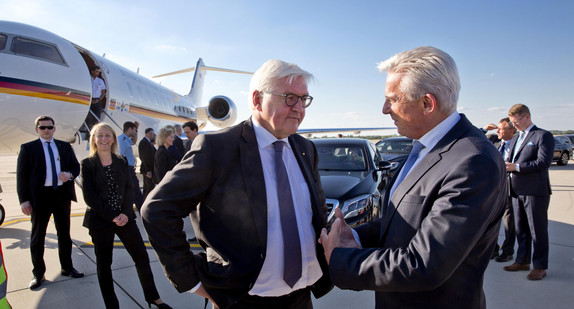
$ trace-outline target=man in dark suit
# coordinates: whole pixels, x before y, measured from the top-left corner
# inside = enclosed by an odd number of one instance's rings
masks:
[[[396,55],[380,64],[379,69],[387,72],[383,114],[390,114],[401,135],[414,139],[412,151],[401,170],[390,183],[391,188],[385,198],[386,212],[381,219],[360,226],[352,230],[345,223],[340,210],[336,209],[336,218],[329,233],[324,229],[320,239],[329,262],[330,274],[335,285],[341,288],[375,290],[376,308],[486,308],[486,302],[482,287],[484,274],[498,234],[507,190],[503,159],[482,132],[455,110],[460,86],[455,62],[447,53],[432,47],[419,47]]]
[[[252,117],[235,126],[214,133],[198,135],[186,156],[150,195],[142,210],[143,221],[150,240],[169,279],[180,292],[189,290],[209,299],[221,308],[312,308],[310,290],[317,297],[324,295],[332,288],[323,252],[316,240],[326,221],[327,212],[318,170],[318,157],[315,146],[306,139],[296,134],[298,128],[312,99],[308,92],[307,82],[313,76],[295,65],[276,60],[269,60],[252,77],[250,88]],[[199,255],[192,254],[182,229],[182,219],[189,214],[191,218],[197,239],[206,252]]]
[[[138,145],[138,149],[139,155],[141,162],[140,168],[140,172],[143,176],[143,198],[145,199],[149,193],[155,186],[153,179],[154,164],[155,158],[156,148],[151,142],[151,140],[155,134],[153,128],[146,128],[144,136]]]
[[[503,268],[508,271],[530,270],[530,262],[533,262],[533,269],[526,278],[530,280],[540,280],[545,277],[548,264],[549,241],[548,236],[548,209],[551,191],[548,169],[552,161],[555,142],[552,133],[534,126],[528,107],[522,104],[516,104],[509,109],[509,119],[520,133],[513,138],[510,143],[510,153],[512,157],[506,162],[506,168],[510,175],[510,191],[512,198],[518,246],[515,263]]]
[[[73,180],[80,173],[80,166],[70,144],[53,138],[56,129],[54,120],[48,116],[40,116],[35,121],[35,129],[40,139],[21,145],[17,163],[17,191],[23,214],[31,216],[32,228],[30,242],[30,249],[33,267],[33,278],[29,285],[29,289],[37,289],[45,279],[46,266],[43,259],[46,230],[51,215],[53,215],[58,237],[58,248],[62,275],[76,278],[83,277],[83,273],[78,272],[73,266],[71,254],[72,248],[72,241],[70,235],[70,220],[71,200],[76,201],[75,189]]]
[[[183,124],[183,131],[186,136],[188,139],[186,144],[185,145],[185,153],[190,150],[194,139],[197,137],[198,133],[198,126],[194,121],[190,121]]]
[[[185,146],[182,139],[181,140],[181,135],[183,134],[182,130],[182,126],[178,124],[176,124],[175,126],[174,124],[175,132],[173,146],[175,146],[177,150],[181,155],[182,157],[185,155],[186,151]]]

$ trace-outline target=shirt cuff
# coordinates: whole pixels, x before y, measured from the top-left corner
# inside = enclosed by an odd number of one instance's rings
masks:
[[[520,169],[519,164],[515,164],[516,168],[516,172],[520,172]]]
[[[358,234],[354,229],[351,229],[352,232],[356,242],[357,242],[360,248],[362,249],[362,245]]]
[[[195,287],[189,290],[190,293],[195,293],[201,286],[202,285],[200,281]]]

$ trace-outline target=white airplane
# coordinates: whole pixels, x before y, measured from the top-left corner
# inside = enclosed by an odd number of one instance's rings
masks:
[[[202,128],[209,122],[218,127],[225,127],[234,124],[237,116],[237,109],[232,100],[225,96],[214,96],[204,107],[201,103],[201,98],[206,70],[211,70],[249,74],[253,74],[249,72],[208,67],[199,59],[195,68],[181,70],[188,72],[194,70],[195,74],[189,94],[182,96],[109,60],[43,29],[16,22],[0,21],[0,152],[18,152],[21,144],[37,138],[33,122],[38,115],[49,115],[55,119],[57,128],[54,137],[71,143],[79,158],[85,157],[87,147],[88,131],[86,120],[90,112],[91,94],[91,77],[88,69],[95,65],[100,66],[107,90],[103,111],[100,116],[101,121],[109,123],[121,134],[124,121],[138,122],[140,130],[151,127],[157,132],[159,128],[169,124],[180,123],[193,120]]]

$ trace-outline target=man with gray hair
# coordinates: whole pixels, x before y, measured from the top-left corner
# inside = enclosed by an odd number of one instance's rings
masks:
[[[501,215],[504,209],[507,190],[505,166],[501,156],[480,130],[473,126],[464,115],[457,113],[456,108],[460,86],[455,61],[447,53],[432,47],[419,47],[396,55],[380,64],[378,69],[388,72],[383,113],[391,116],[401,135],[414,139],[413,148],[406,162],[390,183],[390,189],[382,203],[386,208],[381,219],[361,225],[353,230],[346,225],[340,209],[336,209],[336,218],[329,233],[323,229],[320,240],[324,247],[333,283],[343,289],[375,290],[376,308],[486,308],[486,302],[482,287],[484,274],[498,235]]]
[[[218,308],[312,308],[310,292],[319,298],[332,288],[322,247],[315,242],[321,230],[326,224],[327,209],[318,171],[318,155],[314,144],[296,133],[313,98],[309,95],[307,84],[313,76],[296,65],[277,60],[269,60],[253,75],[250,86],[249,105],[253,116],[237,125],[214,133],[198,135],[184,158],[150,195],[142,210],[143,222],[152,245],[167,275],[178,291],[192,291],[211,300]],[[192,254],[182,229],[183,220],[189,213],[197,239],[207,253],[199,255]]]

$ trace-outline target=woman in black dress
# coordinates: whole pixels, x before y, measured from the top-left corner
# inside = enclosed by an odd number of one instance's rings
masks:
[[[90,156],[82,161],[82,189],[87,208],[83,224],[88,229],[93,242],[96,256],[98,280],[106,308],[119,308],[119,303],[114,291],[114,285],[111,268],[112,262],[112,253],[115,234],[119,237],[135,263],[139,279],[148,305],[154,304],[157,308],[172,308],[161,300],[155,285],[148,255],[140,233],[135,221],[136,217],[133,207],[133,185],[129,176],[129,167],[124,157],[117,155],[118,144],[116,134],[110,126],[104,123],[100,123],[92,128],[90,139]]]
[[[154,180],[157,185],[160,182],[168,171],[172,170],[178,162],[176,158],[172,155],[170,153],[168,149],[173,143],[174,139],[174,131],[168,126],[160,129],[156,139],[158,147],[155,155],[154,168]]]

